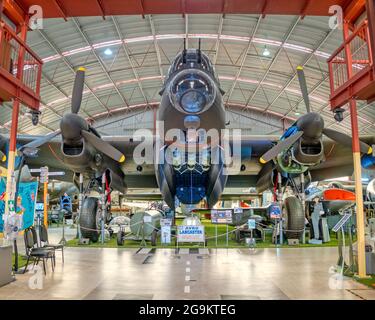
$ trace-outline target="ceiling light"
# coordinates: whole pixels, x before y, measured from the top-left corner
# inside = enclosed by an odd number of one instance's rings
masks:
[[[269,50],[265,47],[262,54],[263,54],[263,56],[267,57],[271,55],[269,54],[271,54]]]
[[[112,50],[109,48],[107,48],[104,52],[104,54],[110,56],[108,55],[112,55]]]

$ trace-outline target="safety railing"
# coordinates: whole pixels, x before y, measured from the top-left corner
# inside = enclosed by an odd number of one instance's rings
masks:
[[[40,86],[42,66],[43,62],[17,34],[6,24],[0,20],[0,72],[8,74],[10,80],[20,79],[22,73],[22,84],[26,87],[31,90],[34,96],[39,97],[40,93]],[[23,65],[23,71],[19,70],[18,66]]]
[[[329,74],[330,78],[331,96],[332,96],[340,89],[346,86],[351,81],[365,73],[371,68],[373,63],[368,25],[368,21],[366,19],[345,41],[333,54],[328,60]]]

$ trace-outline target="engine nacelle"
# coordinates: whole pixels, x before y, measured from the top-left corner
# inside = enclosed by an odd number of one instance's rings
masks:
[[[282,172],[285,172],[291,174],[299,174],[307,171],[310,167],[320,163],[324,157],[324,149],[321,140],[319,140],[316,142],[308,142],[301,138],[288,150],[278,155],[277,160],[277,164]]]
[[[76,143],[74,145],[68,144],[65,142],[62,143],[61,148],[64,163],[68,165],[73,171],[82,173],[86,171],[88,166],[89,167],[94,170],[99,169],[95,162],[95,156],[97,153],[95,149],[83,139],[81,139]]]

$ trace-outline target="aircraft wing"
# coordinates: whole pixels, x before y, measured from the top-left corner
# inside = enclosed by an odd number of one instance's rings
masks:
[[[226,188],[243,188],[255,186],[263,165],[259,163],[259,158],[273,146],[279,140],[279,136],[261,135],[246,135],[239,137],[234,137],[234,139],[241,139],[241,163],[246,167],[244,171],[238,172],[229,175]],[[126,159],[124,164],[121,164],[125,173],[125,180],[128,188],[158,188],[155,176],[154,168],[153,164],[142,165],[142,171],[137,171],[137,165],[133,158],[133,153],[136,147],[141,143],[141,139],[136,139],[132,136],[103,136],[102,139],[108,142],[125,155]],[[338,144],[330,139],[326,138],[323,140],[325,153],[325,161],[310,170],[312,177],[314,181],[345,176],[350,176],[353,172],[353,160],[351,148]],[[42,166],[48,166],[51,171],[64,171],[67,173],[62,177],[58,177],[59,180],[72,182],[73,173],[69,167],[65,165],[62,159],[61,146],[61,138],[57,137],[39,148],[38,156],[34,158],[28,158],[27,163],[30,168],[39,168]],[[24,135],[18,135],[18,146],[21,146],[38,138],[38,136]],[[362,136],[361,140],[371,145],[375,144],[375,136]],[[236,144],[231,141],[232,147]]]
[[[319,181],[327,179],[332,179],[345,176],[350,176],[354,173],[353,164],[353,156],[352,149],[339,144],[330,139],[324,139],[325,160],[320,164],[310,169],[313,181]],[[375,145],[375,136],[361,136],[360,140],[370,145]]]
[[[263,136],[242,136],[240,144],[241,146],[241,162],[246,166],[246,170],[229,176],[227,184],[227,187],[255,186],[256,178],[261,168],[258,158],[278,141],[278,136]],[[126,159],[124,164],[121,164],[122,168],[125,173],[125,181],[128,188],[158,188],[155,175],[153,164],[148,164],[142,165],[142,171],[137,171],[137,165],[133,158],[133,153],[136,147],[141,143],[141,139],[129,135],[127,136],[102,136],[102,139],[108,142],[125,155]],[[61,152],[61,138],[58,136],[47,143],[39,147],[38,156],[31,158],[27,158],[26,163],[30,168],[39,168],[43,166],[48,166],[50,171],[65,171],[65,176],[60,176],[56,179],[63,181],[72,182],[73,178],[73,173],[69,167],[63,161],[63,156]],[[42,136],[24,135],[18,135],[17,146],[20,147]],[[10,137],[4,135],[5,140]]]
[[[137,165],[134,161],[133,156],[133,152],[135,148],[141,141],[134,141],[133,136],[103,136],[102,139],[107,141],[125,155],[126,159],[124,164],[121,164],[123,170],[126,172],[125,179],[128,188],[158,188],[154,172],[154,164],[142,165],[142,172],[137,171]],[[26,159],[26,164],[31,168],[39,168],[43,166],[48,166],[50,172],[55,171],[65,171],[65,175],[56,177],[57,180],[71,182],[73,181],[73,171],[64,163],[61,148],[61,137],[57,137],[40,147],[36,157],[30,157]],[[17,141],[17,146],[18,148],[40,137],[41,136],[25,135],[19,135]],[[2,138],[9,139],[5,134]]]

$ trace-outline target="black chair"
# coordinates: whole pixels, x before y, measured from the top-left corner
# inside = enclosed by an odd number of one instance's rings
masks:
[[[46,227],[42,224],[39,227],[39,238],[41,242],[41,248],[49,248],[55,250],[61,250],[62,254],[62,263],[64,263],[64,245],[62,244],[49,244],[48,236],[48,232]]]
[[[24,271],[24,273],[26,272],[30,259],[33,259],[34,263],[33,264],[34,267],[41,259],[43,262],[43,266],[44,272],[46,275],[46,263],[48,259],[51,259],[52,271],[54,271],[55,258],[55,254],[53,249],[45,248],[39,248],[35,246],[37,243],[34,236],[36,233],[34,228],[29,228],[24,231],[24,238],[27,261]]]

